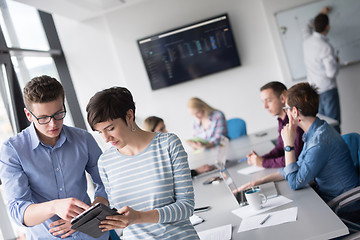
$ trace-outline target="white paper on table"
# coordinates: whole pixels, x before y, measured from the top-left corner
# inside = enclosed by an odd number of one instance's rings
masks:
[[[205,220],[203,219],[197,215],[193,214],[190,218],[190,221],[193,226],[194,226],[203,222]]]
[[[257,166],[251,165],[253,166],[251,166],[244,168],[241,169],[237,171],[240,174],[246,175],[250,175],[250,174],[264,170],[265,168]]]
[[[283,223],[296,221],[297,217],[298,208],[297,207],[294,207],[274,212],[257,215],[243,219],[238,230],[238,232],[242,232],[252,230],[254,229],[267,227],[281,224]],[[260,223],[268,216],[266,215],[270,215],[270,216],[266,221],[266,222],[261,225]]]
[[[232,233],[232,226],[233,225],[230,224],[226,225],[211,229],[198,232],[198,236],[199,236],[201,240],[227,240],[231,239]]]
[[[241,218],[245,218],[251,216],[259,214],[274,208],[291,202],[294,201],[281,195],[278,196],[273,198],[268,199],[267,201],[260,210],[255,210],[249,205],[243,206],[239,208],[232,211],[232,213],[236,215]]]

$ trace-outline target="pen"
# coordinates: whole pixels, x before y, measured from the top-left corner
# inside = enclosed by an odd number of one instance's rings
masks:
[[[247,160],[247,157],[246,157],[244,158],[243,158],[237,161],[239,162],[239,163]]]
[[[195,208],[194,211],[195,212],[201,212],[210,210],[210,206],[206,206],[206,207]]]
[[[260,225],[264,224],[270,217],[272,215],[268,214],[260,223]]]

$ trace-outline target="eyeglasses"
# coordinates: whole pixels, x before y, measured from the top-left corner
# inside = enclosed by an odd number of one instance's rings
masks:
[[[292,109],[294,107],[284,106],[286,107],[282,107],[283,111],[286,113],[288,109]],[[302,109],[295,107],[301,112],[302,112]]]
[[[50,122],[52,118],[55,120],[60,120],[64,119],[64,118],[66,115],[66,110],[64,105],[64,111],[59,112],[54,114],[50,116],[39,117],[39,118],[34,115],[28,108],[28,110],[32,115],[35,119],[36,118],[39,124],[42,125],[46,124]]]

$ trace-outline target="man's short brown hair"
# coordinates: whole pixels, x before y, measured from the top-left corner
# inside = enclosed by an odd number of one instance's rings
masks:
[[[24,88],[23,93],[23,97],[24,103],[26,108],[30,109],[32,103],[45,103],[50,102],[56,100],[60,97],[64,100],[65,92],[64,94],[64,89],[60,82],[56,80],[56,79],[46,75],[41,75],[43,76],[35,77],[30,81],[28,82]]]
[[[321,33],[325,31],[327,26],[329,25],[329,19],[327,15],[321,13],[316,16],[314,20],[314,27],[316,32]]]
[[[305,82],[303,83],[299,83],[291,87],[287,92],[287,103],[290,107],[294,107],[298,108],[302,115],[315,117],[317,115],[319,106],[319,94],[318,94],[315,86],[311,86],[309,83]]]
[[[268,89],[272,89],[274,94],[275,95],[279,98],[282,93],[287,90],[286,86],[282,83],[281,82],[273,81],[274,82],[270,82],[261,87],[260,90],[261,92]]]

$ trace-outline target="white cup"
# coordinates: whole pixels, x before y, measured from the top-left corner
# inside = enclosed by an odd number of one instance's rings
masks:
[[[266,202],[267,200],[267,196],[262,193],[261,193],[259,189],[252,189],[254,190],[250,190],[246,192],[245,193],[245,194],[247,201],[251,207],[255,210],[260,210]]]

